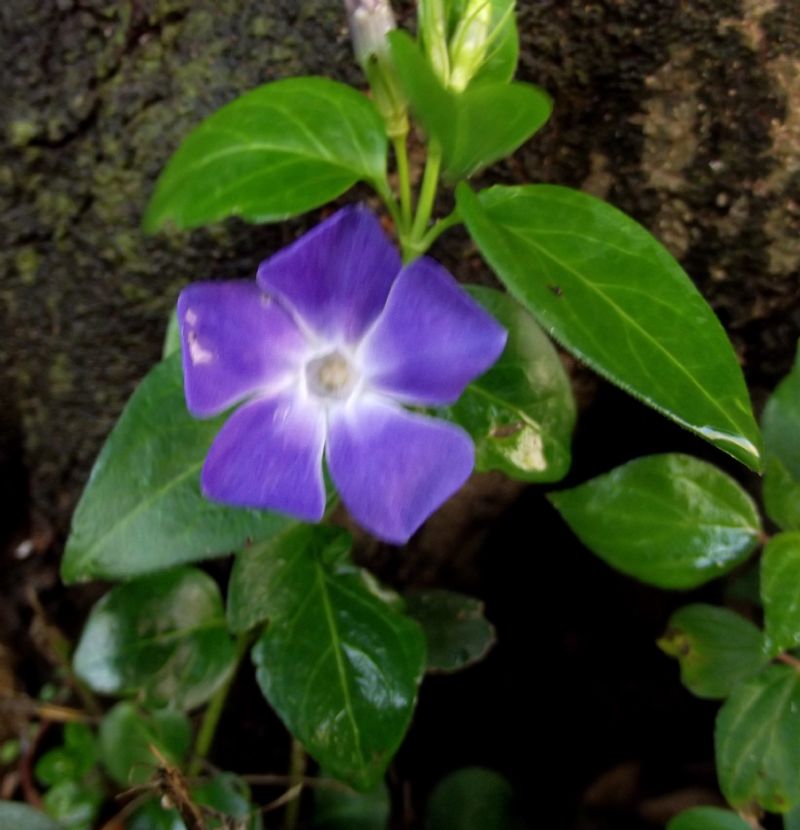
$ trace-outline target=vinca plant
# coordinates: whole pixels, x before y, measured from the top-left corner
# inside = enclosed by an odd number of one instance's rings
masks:
[[[576,405],[554,342],[594,370],[753,471],[765,470],[765,510],[781,532],[769,538],[753,498],[731,477],[706,461],[677,453],[640,458],[579,486],[547,496],[584,544],[619,572],[664,589],[691,589],[730,572],[763,547],[760,563],[763,624],[721,607],[692,603],[675,613],[659,646],[679,661],[682,681],[698,697],[723,700],[715,734],[720,788],[732,809],[696,808],[674,819],[671,830],[741,830],[758,826],[765,811],[784,814],[787,828],[800,827],[800,465],[800,366],[777,389],[758,428],[736,356],[719,321],[678,263],[648,231],[605,201],[553,184],[477,187],[474,177],[515,151],[546,125],[553,105],[545,90],[514,80],[519,49],[513,0],[419,0],[416,36],[397,28],[389,0],[344,0],[355,52],[368,83],[367,93],[319,76],[274,80],[244,94],[207,118],[188,135],[163,170],[143,219],[144,232],[202,227],[230,218],[272,224],[313,212],[316,226],[233,282],[200,273],[179,295],[159,363],[142,379],[103,448],[75,513],[61,568],[66,584],[97,580],[114,583],[92,609],[70,662],[87,716],[66,724],[60,744],[39,758],[35,772],[49,817],[17,804],[0,804],[0,826],[93,828],[113,789],[128,791],[119,807],[128,828],[260,828],[273,820],[244,778],[214,765],[214,739],[237,673],[253,671],[264,698],[295,739],[284,769],[272,771],[284,827],[389,827],[390,805],[384,777],[410,725],[425,671],[454,671],[482,658],[494,636],[477,600],[436,589],[401,596],[353,561],[353,531],[400,547],[477,471],[495,470],[522,482],[554,485],[569,472]],[[508,797],[488,771],[465,770],[433,793],[426,825],[431,828],[513,827]],[[441,235],[461,225],[485,262],[486,286],[461,286],[428,252]],[[234,556],[228,581],[200,563]],[[459,812],[464,800],[476,802],[481,825]],[[358,183],[372,191],[359,202],[346,195]],[[316,797],[299,803],[306,784]]]

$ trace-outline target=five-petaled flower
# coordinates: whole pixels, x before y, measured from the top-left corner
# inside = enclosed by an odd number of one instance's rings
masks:
[[[401,544],[467,479],[475,462],[471,438],[454,424],[403,408],[444,406],[456,401],[468,383],[491,366],[505,347],[506,331],[466,293],[440,265],[425,256],[405,267],[374,216],[363,207],[345,208],[260,265],[256,281],[202,282],[187,286],[178,301],[187,407],[195,417],[211,417],[242,404],[226,421],[207,454],[201,480],[206,497],[231,505],[277,510],[311,522],[321,520],[326,506],[323,455],[332,479],[353,518],[381,539]]]

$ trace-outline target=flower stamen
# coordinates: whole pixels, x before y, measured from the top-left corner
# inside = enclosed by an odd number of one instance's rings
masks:
[[[306,366],[306,380],[310,391],[318,397],[339,400],[345,400],[354,389],[357,379],[357,374],[349,360],[337,350],[309,361]]]

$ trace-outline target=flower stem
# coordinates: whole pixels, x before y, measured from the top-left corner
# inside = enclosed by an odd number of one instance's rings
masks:
[[[307,757],[303,746],[297,739],[293,739],[290,752],[289,781],[290,789],[299,786],[303,786],[307,762]],[[284,830],[296,830],[298,824],[300,808],[300,798],[298,797],[288,802],[284,816]]]
[[[402,214],[396,198],[392,190],[385,182],[383,184],[372,180],[371,184],[376,193],[381,197],[395,225],[400,230],[401,236],[404,228]]]
[[[433,209],[437,191],[442,159],[442,152],[439,143],[431,140],[417,207],[417,211],[412,228],[409,242],[413,245],[418,242],[425,236]]]
[[[429,249],[439,236],[447,230],[461,222],[460,216],[455,210],[439,220],[431,227],[418,244],[419,252],[423,253]]]
[[[196,739],[192,761],[189,768],[189,776],[199,775],[203,764],[211,749],[219,722],[227,700],[228,695],[241,663],[254,638],[253,632],[247,632],[239,635],[236,642],[236,651],[234,664],[228,678],[215,694],[209,703],[204,713],[199,732]]]
[[[393,142],[397,169],[400,203],[400,212],[403,233],[410,228],[412,219],[412,201],[410,175],[406,133],[405,135],[394,137]]]

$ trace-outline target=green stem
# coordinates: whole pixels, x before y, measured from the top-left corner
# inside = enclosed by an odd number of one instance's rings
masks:
[[[229,676],[210,701],[204,713],[199,732],[196,739],[192,761],[189,768],[189,776],[195,776],[200,773],[204,761],[208,755],[212,746],[218,725],[229,693],[241,663],[254,638],[253,632],[247,632],[237,636],[235,660]]]
[[[398,205],[396,197],[389,186],[372,180],[371,184],[375,191],[382,199],[396,227],[403,229],[403,220],[401,214],[401,210]]]
[[[410,228],[412,219],[412,200],[410,174],[407,146],[407,134],[395,137],[393,143],[397,168],[400,203],[400,212],[402,223],[401,231],[405,232]]]
[[[307,757],[303,746],[297,739],[293,739],[291,744],[289,774],[289,781],[290,789],[303,784],[307,763]],[[300,798],[296,797],[287,803],[284,818],[284,830],[297,830],[300,811]]]
[[[456,210],[437,221],[428,231],[414,248],[418,251],[418,255],[426,252],[441,234],[452,227],[460,223],[460,218]]]
[[[417,211],[411,231],[410,240],[411,245],[421,240],[426,233],[433,209],[437,191],[442,159],[442,152],[439,143],[431,140],[429,147],[427,159],[417,207]]]

